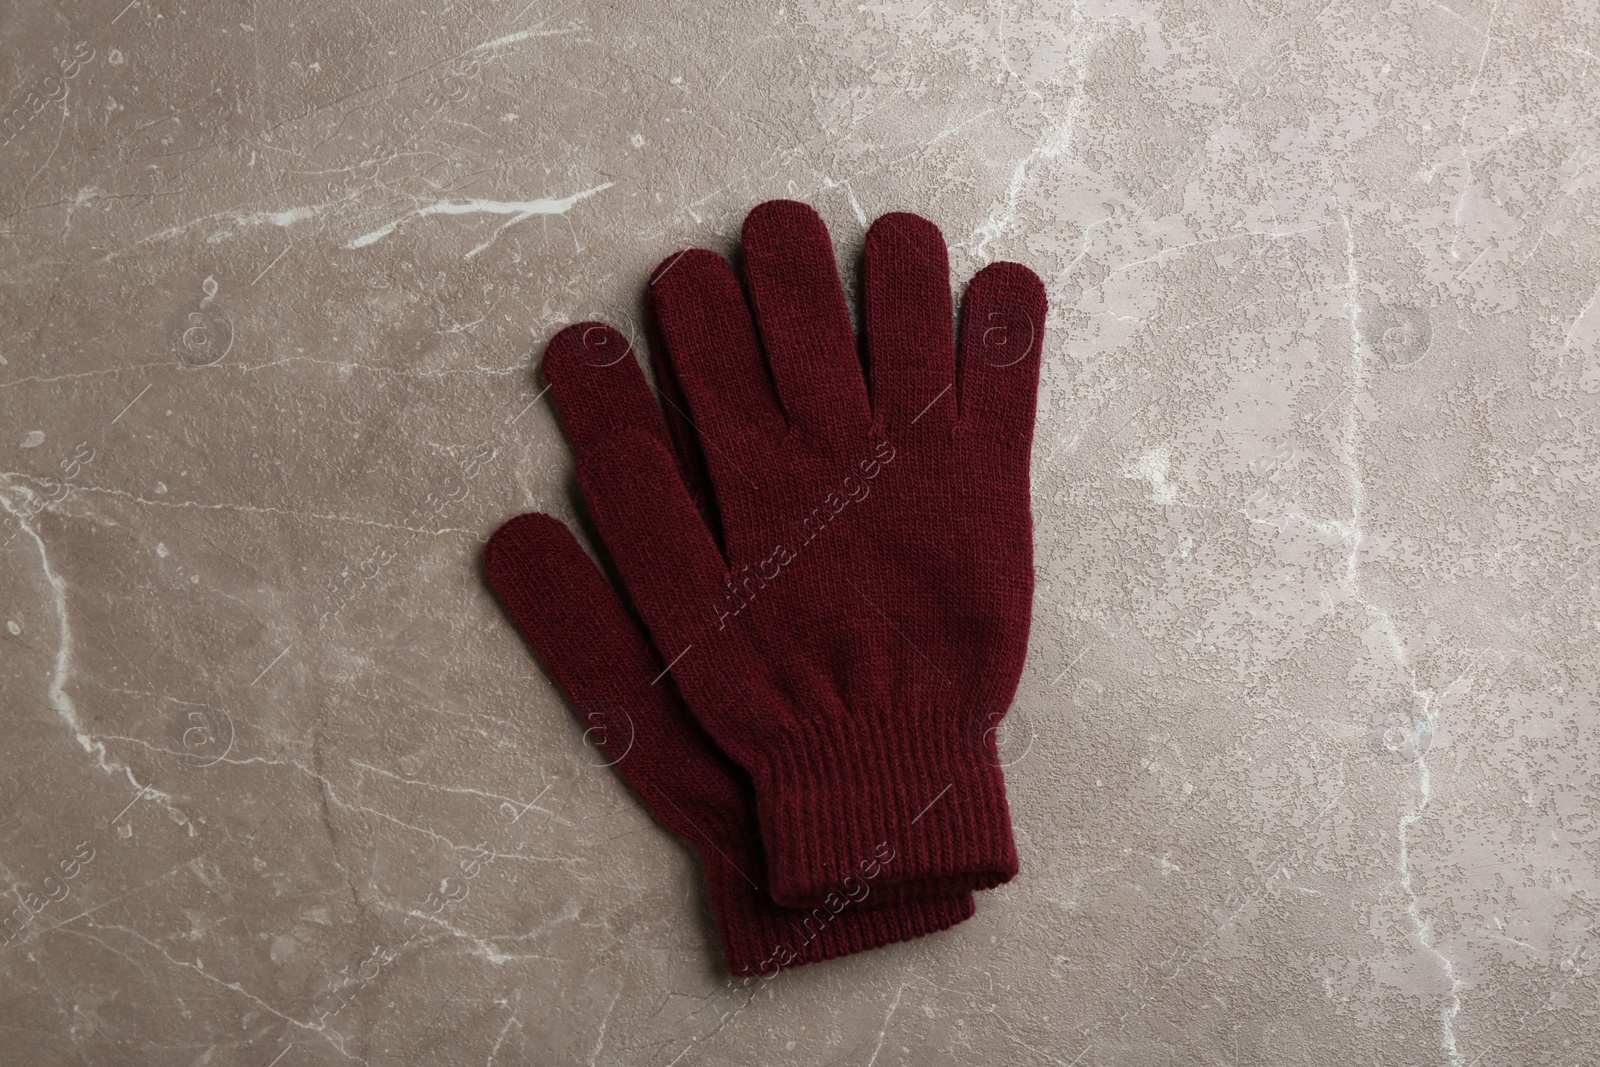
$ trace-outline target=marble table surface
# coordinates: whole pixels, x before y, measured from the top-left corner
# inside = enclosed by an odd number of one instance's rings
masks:
[[[0,953],[0,1063],[116,1065],[509,1064],[1567,1065],[1600,1063],[1600,677],[1600,510],[1600,9],[1582,1],[1241,2],[622,4],[18,0],[0,13],[0,558],[0,864],[9,912]],[[1028,663],[1001,743],[1023,871],[954,930],[743,987],[722,970],[698,863],[604,766],[483,585],[481,543],[506,516],[533,508],[578,520],[572,461],[537,368],[544,344],[566,322],[601,317],[640,337],[646,272],[676,248],[734,250],[745,211],[774,196],[809,201],[827,220],[852,294],[866,225],[888,210],[921,212],[946,233],[957,287],[992,260],[1023,260],[1045,279],[1050,301],[1033,459],[1036,589]]]

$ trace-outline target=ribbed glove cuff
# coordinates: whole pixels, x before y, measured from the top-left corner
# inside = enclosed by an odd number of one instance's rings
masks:
[[[913,900],[992,888],[1011,879],[1019,870],[1003,777],[990,734],[908,717],[905,731],[884,737],[884,717],[865,715],[836,731],[811,733],[774,749],[753,772],[771,896],[780,904],[802,908],[820,903],[831,893],[849,895],[861,883],[882,901]]]

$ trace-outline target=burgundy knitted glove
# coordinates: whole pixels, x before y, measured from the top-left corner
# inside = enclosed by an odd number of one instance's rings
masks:
[[[904,900],[992,887],[1014,876],[1017,862],[993,728],[1014,694],[1026,651],[1032,589],[1029,463],[1046,298],[1039,278],[1018,263],[995,263],[981,270],[966,289],[958,360],[945,243],[932,222],[903,212],[884,216],[867,233],[864,282],[869,394],[825,225],[805,204],[773,200],[754,209],[743,226],[744,270],[754,314],[730,265],[711,250],[682,251],[656,268],[651,293],[666,356],[658,366],[668,400],[680,390],[689,410],[675,414],[702,445],[720,529],[714,535],[686,484],[641,371],[621,335],[596,322],[569,327],[551,342],[543,366],[577,456],[579,484],[602,538],[693,715],[753,779],[772,897],[783,904],[814,905],[876,856],[894,855],[883,877]]]
[[[763,864],[749,783],[692,720],[666,678],[653,685],[663,666],[607,582],[562,524],[546,515],[529,514],[508,521],[491,537],[484,560],[490,581],[514,621],[604,747],[611,760],[660,821],[696,847],[703,859],[712,908],[731,972],[770,977],[783,968],[850,954],[953,926],[975,913],[971,894],[927,902],[884,905],[875,891],[879,874],[893,865],[873,862],[826,902],[807,910],[777,907],[762,886]]]

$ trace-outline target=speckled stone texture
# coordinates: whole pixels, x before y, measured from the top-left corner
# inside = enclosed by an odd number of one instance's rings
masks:
[[[1600,400],[1600,10],[1589,2],[1049,3],[719,4],[20,2],[0,11],[0,554],[0,861],[9,911],[0,952],[0,1062],[36,1065],[608,1064],[1573,1065],[1600,1062],[1597,821]],[[545,341],[567,321],[601,317],[641,339],[646,272],[680,246],[732,251],[746,210],[772,196],[810,201],[828,221],[854,297],[864,228],[878,213],[911,209],[945,230],[957,286],[993,259],[1025,260],[1046,280],[1051,304],[1033,466],[1037,586],[1028,666],[1001,739],[1023,871],[950,932],[745,986],[721,971],[696,858],[644,813],[530,657],[481,580],[481,543],[506,516],[534,508],[577,522],[571,459],[535,367]]]

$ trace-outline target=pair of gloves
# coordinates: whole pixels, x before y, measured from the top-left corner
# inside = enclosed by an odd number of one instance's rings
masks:
[[[935,224],[909,212],[884,215],[869,228],[864,253],[864,354],[859,351],[824,222],[808,205],[779,199],[756,206],[743,225],[743,283],[719,253],[693,248],[666,259],[650,276],[651,355],[659,404],[626,338],[602,322],[572,324],[550,341],[542,367],[576,457],[580,492],[627,600],[556,518],[531,512],[508,520],[487,543],[486,575],[508,613],[616,768],[658,819],[699,851],[729,970],[759,976],[949,928],[974,914],[973,893],[1007,882],[1019,869],[995,738],[1025,662],[1033,585],[1029,466],[1046,299],[1039,277],[1018,263],[995,263],[978,272],[965,291],[957,346],[945,241]]]

